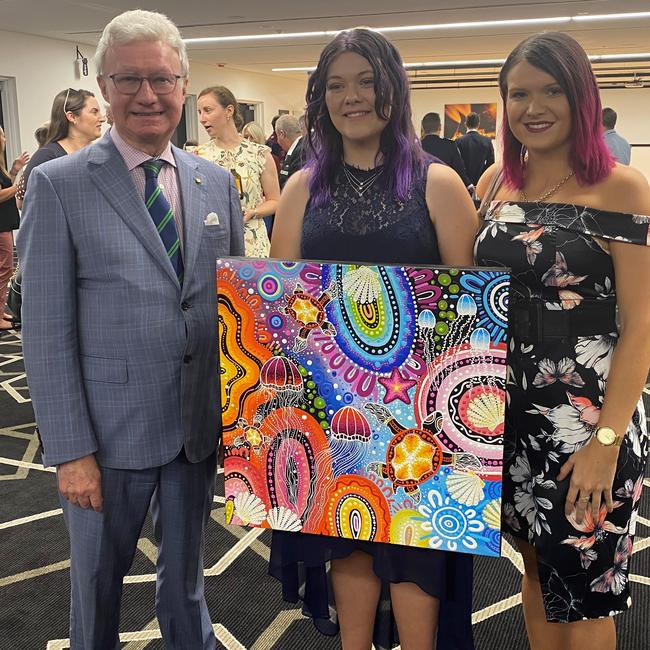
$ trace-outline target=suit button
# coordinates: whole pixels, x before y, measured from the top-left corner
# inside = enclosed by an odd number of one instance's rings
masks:
[[[183,311],[187,311],[191,308],[191,304],[186,301],[183,301],[181,304],[181,308]]]
[[[192,360],[192,356],[190,355],[185,355],[183,359],[183,361],[185,364],[189,364]]]

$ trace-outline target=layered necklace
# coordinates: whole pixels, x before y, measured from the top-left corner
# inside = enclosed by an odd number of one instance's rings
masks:
[[[359,197],[362,197],[374,184],[383,172],[383,166],[376,168],[373,173],[366,177],[362,180],[356,177],[349,166],[343,162],[343,170],[346,178],[351,187]]]
[[[521,190],[520,195],[520,200],[523,202],[542,202],[555,194],[569,179],[573,177],[575,173],[574,170],[570,170],[570,172],[554,186],[537,199],[535,200],[528,199],[523,189]]]

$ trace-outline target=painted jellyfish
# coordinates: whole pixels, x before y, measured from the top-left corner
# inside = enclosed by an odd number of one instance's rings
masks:
[[[371,439],[371,430],[369,422],[364,414],[352,406],[344,406],[335,413],[331,422],[331,433],[332,437],[331,450],[334,474],[338,476],[349,473],[349,471],[362,461],[366,453],[366,447]]]
[[[292,412],[292,409],[283,408],[297,406],[303,397],[304,391],[303,378],[296,363],[287,357],[275,356],[267,360],[263,365],[260,371],[260,381],[263,394],[268,395],[267,401],[258,408],[258,414],[262,414],[262,419],[267,416],[273,411],[282,409],[282,412]],[[293,422],[288,422],[287,425],[293,425]]]
[[[468,339],[472,331],[477,312],[477,305],[473,297],[468,294],[462,294],[459,298],[456,305],[456,318],[451,325],[443,343],[444,349],[449,349],[462,343]]]
[[[435,332],[436,319],[435,315],[431,310],[425,309],[418,314],[418,325],[420,332],[420,336],[423,343],[423,352],[424,358],[427,363],[431,363],[434,357],[435,345],[435,340],[436,330]]]
[[[278,408],[292,405],[299,401],[302,397],[304,388],[303,379],[297,366],[290,358],[279,356],[274,356],[267,360],[263,365],[260,371],[260,381],[264,390],[270,393],[278,402],[273,407]]]

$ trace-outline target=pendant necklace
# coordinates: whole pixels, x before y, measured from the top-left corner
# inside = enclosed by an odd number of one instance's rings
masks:
[[[523,202],[535,202],[537,203],[542,202],[556,193],[569,179],[573,177],[575,173],[572,169],[568,174],[553,187],[537,199],[533,201],[529,200],[526,195],[523,189],[520,192],[520,200]]]
[[[359,197],[362,197],[372,186],[383,172],[383,166],[374,171],[374,173],[363,180],[359,180],[348,167],[344,162],[343,164],[343,170],[349,184]]]

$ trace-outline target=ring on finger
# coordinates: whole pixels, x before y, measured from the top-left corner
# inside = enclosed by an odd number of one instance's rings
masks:
[[[584,503],[589,501],[591,497],[589,496],[581,496],[579,499],[579,501]]]

